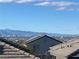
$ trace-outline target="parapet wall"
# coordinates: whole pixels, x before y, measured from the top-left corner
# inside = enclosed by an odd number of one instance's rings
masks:
[[[56,45],[52,47],[49,48],[54,51],[55,50],[62,49],[63,48],[70,47],[74,44],[79,43],[79,39],[74,39],[67,41],[67,42]]]

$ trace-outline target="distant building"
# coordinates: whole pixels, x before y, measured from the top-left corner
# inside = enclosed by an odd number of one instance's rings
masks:
[[[6,39],[0,38],[0,59],[38,59],[40,58],[36,57],[33,55],[29,53],[29,50],[21,46],[16,43],[13,42]]]
[[[48,53],[49,47],[54,46],[58,44],[62,43],[62,42],[53,38],[46,35],[40,35],[33,37],[27,41],[28,43],[27,42],[28,47],[26,48],[30,49],[31,53],[33,53],[35,55],[47,55]]]

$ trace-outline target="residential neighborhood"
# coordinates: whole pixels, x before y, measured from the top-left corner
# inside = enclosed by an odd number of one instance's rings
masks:
[[[16,59],[14,58],[19,59],[74,59],[79,57],[78,55],[79,53],[79,46],[78,48],[79,44],[79,39],[75,39],[69,40],[66,42],[61,42],[61,41],[56,39],[44,34],[42,34],[29,38],[29,40],[26,40],[26,43],[21,42],[22,43],[18,44],[19,42],[15,42],[11,40],[8,40],[3,37],[0,38],[0,59]],[[25,45],[20,45],[23,44]]]
[[[79,0],[0,0],[0,59],[79,59]]]

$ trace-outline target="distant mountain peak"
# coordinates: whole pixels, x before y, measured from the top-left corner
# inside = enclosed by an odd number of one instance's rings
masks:
[[[0,31],[0,35],[3,36],[8,37],[6,36],[11,36],[24,37],[29,37],[33,36],[37,34],[37,32],[25,31],[18,30],[6,29],[1,29]]]

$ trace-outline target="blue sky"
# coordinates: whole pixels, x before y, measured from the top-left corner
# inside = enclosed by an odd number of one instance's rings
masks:
[[[28,31],[43,32],[55,33],[70,34],[79,34],[79,1],[77,0],[52,0],[54,1],[50,0],[14,0],[16,1],[12,0],[0,0],[0,29],[8,29],[23,30]]]

